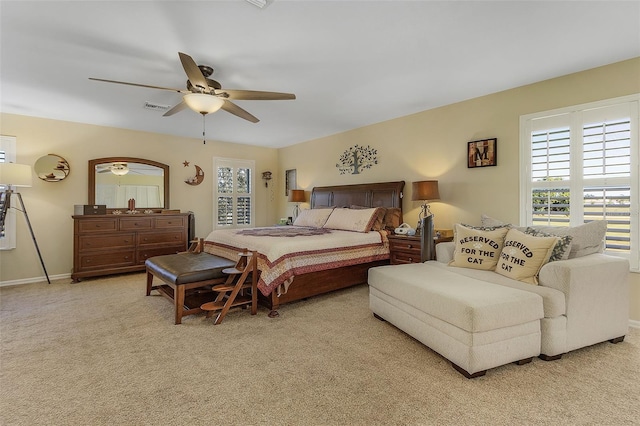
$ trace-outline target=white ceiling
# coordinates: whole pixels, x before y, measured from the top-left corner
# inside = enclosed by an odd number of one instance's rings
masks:
[[[93,77],[183,89],[187,80],[176,52],[189,53],[198,64],[210,65],[216,69],[213,78],[222,83],[223,88],[288,92],[298,95],[294,101],[235,101],[262,121],[254,124],[222,111],[206,116],[207,139],[274,147],[286,146],[530,83],[640,56],[640,1],[330,1],[270,0],[263,10],[243,0],[216,1],[0,1],[0,111],[10,113],[198,138],[202,138],[202,116],[188,109],[170,117],[143,108],[145,101],[172,106],[180,101],[180,93],[89,81]]]

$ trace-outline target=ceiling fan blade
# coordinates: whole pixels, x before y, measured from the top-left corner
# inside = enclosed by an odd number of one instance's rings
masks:
[[[226,99],[223,105],[221,108],[226,111],[239,117],[249,121],[255,123],[259,122],[259,119],[240,107],[230,101]]]
[[[205,93],[211,93],[206,79],[191,56],[181,52],[179,52],[179,56],[184,69],[192,86],[197,87]]]
[[[175,114],[187,108],[187,104],[183,101],[182,101],[176,105],[163,114],[163,116],[170,116]]]
[[[295,94],[275,92],[259,91],[243,90],[239,90],[223,89],[215,92],[219,93],[224,93],[228,94],[228,99],[239,100],[287,100],[296,99]]]
[[[180,93],[189,93],[188,91],[179,89],[169,88],[158,86],[148,85],[133,83],[119,81],[102,79],[96,78],[88,78],[91,80],[103,82],[120,84],[133,86],[149,88],[156,89],[172,91]]]

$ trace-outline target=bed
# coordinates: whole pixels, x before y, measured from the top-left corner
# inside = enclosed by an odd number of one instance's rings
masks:
[[[238,252],[245,248],[258,251],[258,267],[260,271],[259,294],[260,302],[271,310],[269,316],[277,316],[279,307],[283,304],[367,282],[368,268],[389,263],[388,241],[384,230],[365,233],[332,230],[328,232],[341,243],[328,242],[324,240],[326,232],[319,229],[307,229],[299,227],[265,227],[259,228],[212,231],[204,242],[204,251],[234,260]],[[384,208],[395,213],[394,221],[402,222],[402,193],[405,181],[318,187],[313,188],[310,201],[311,209],[344,208]],[[277,234],[290,232],[292,238]],[[338,247],[331,244],[343,244]]]

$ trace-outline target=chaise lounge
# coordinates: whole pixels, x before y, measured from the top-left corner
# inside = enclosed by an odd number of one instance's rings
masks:
[[[629,265],[626,259],[603,254],[603,238],[607,223],[597,221],[559,232],[571,236],[572,244],[567,248],[566,258],[541,264],[530,283],[498,273],[499,268],[486,270],[457,266],[455,260],[461,258],[459,239],[436,246],[437,260],[418,264],[395,265],[373,268],[369,271],[370,307],[376,317],[387,321],[420,341],[452,362],[455,368],[467,377],[483,375],[487,369],[513,362],[524,363],[529,357],[538,356],[545,360],[557,360],[566,352],[609,340],[613,343],[621,342],[628,330],[629,291],[628,286]],[[496,265],[510,266],[504,261]],[[460,230],[456,224],[457,237]]]

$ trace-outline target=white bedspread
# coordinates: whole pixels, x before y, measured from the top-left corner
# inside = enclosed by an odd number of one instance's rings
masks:
[[[236,260],[238,252],[245,248],[259,253],[258,264],[261,274],[258,286],[263,295],[268,295],[277,287],[279,293],[285,292],[288,285],[295,275],[380,260],[389,258],[388,242],[385,232],[374,231],[367,233],[334,230],[322,235],[286,236],[242,235],[243,229],[217,230],[210,233],[205,240],[204,250],[209,253]],[[271,228],[256,228],[277,235],[279,227]],[[293,227],[281,227],[288,228],[290,232]]]

